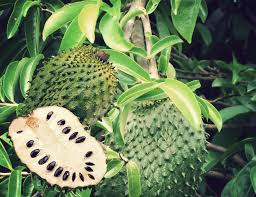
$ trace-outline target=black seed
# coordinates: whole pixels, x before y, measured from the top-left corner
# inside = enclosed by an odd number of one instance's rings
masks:
[[[65,173],[63,175],[63,179],[64,181],[67,180],[70,174],[69,171],[65,171]]]
[[[57,162],[53,161],[47,165],[47,170],[51,171],[52,170],[53,170],[56,164],[56,163]]]
[[[20,130],[15,133],[19,134],[23,132],[24,131]]]
[[[85,157],[89,158],[87,157],[89,157],[94,153],[92,151],[88,151],[85,155]]]
[[[74,182],[76,178],[76,173],[74,172],[72,176],[72,181]]]
[[[27,147],[29,148],[33,146],[34,142],[33,140],[29,140],[26,144]]]
[[[65,124],[65,120],[63,119],[62,119],[58,121],[57,124],[58,125],[64,125]]]
[[[89,178],[93,179],[94,181],[95,179],[95,177],[93,175],[89,174],[88,173]]]
[[[38,161],[38,164],[41,165],[45,164],[48,160],[49,158],[49,156],[46,156],[44,157]]]
[[[53,111],[50,111],[47,115],[46,119],[49,120],[53,114]]]
[[[91,167],[87,166],[86,168],[85,166],[85,170],[89,172],[93,172],[93,169]]]
[[[82,182],[83,181],[84,183],[84,176],[80,173],[79,172],[79,176]]]
[[[69,138],[69,140],[71,140],[75,138],[77,136],[78,132],[75,132],[71,134]]]
[[[71,128],[72,127],[66,127],[61,131],[65,134],[68,134],[70,132]]]
[[[95,164],[91,162],[86,162],[85,164],[89,166],[94,166]]]
[[[81,143],[85,141],[86,137],[84,136],[80,136],[82,137],[78,137],[75,142],[76,143]]]
[[[33,159],[34,158],[39,154],[40,150],[38,149],[36,149],[32,151],[30,155]]]
[[[62,167],[58,167],[55,172],[54,175],[56,177],[60,176],[63,171],[63,168]]]

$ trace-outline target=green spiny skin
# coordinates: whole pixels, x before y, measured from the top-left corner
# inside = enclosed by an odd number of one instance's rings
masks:
[[[101,55],[106,55],[101,51],[91,46],[83,46],[83,47],[72,49],[50,59],[39,71],[33,81],[27,97],[25,101],[25,106],[20,110],[22,115],[25,115],[29,113],[34,109],[38,107],[45,106],[55,105],[67,108],[77,116],[80,117],[83,122],[90,125],[94,124],[109,108],[116,92],[117,79],[116,79],[114,66],[105,61],[107,59]]]
[[[206,157],[205,136],[203,130],[197,131],[191,127],[189,123],[169,100],[161,100],[163,101],[145,102],[141,103],[129,114],[126,128],[127,132],[125,136],[126,145],[123,151],[124,156],[136,162],[140,166],[142,189],[142,197],[153,197],[157,196],[164,197],[177,197],[196,196],[197,187],[201,179],[202,167]],[[96,196],[105,197],[122,197],[127,196],[127,179],[125,170],[111,179],[105,179],[102,184],[97,187]]]

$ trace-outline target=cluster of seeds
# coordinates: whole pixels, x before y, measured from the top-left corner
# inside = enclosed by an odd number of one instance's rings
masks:
[[[56,184],[62,187],[65,186],[74,188],[79,186],[96,185],[103,177],[106,170],[106,160],[105,155],[99,143],[85,131],[82,126],[74,115],[66,109],[54,106],[55,107],[46,107],[35,110],[32,115],[26,118],[19,118],[13,121],[12,125],[10,126],[9,133],[12,138],[17,154],[24,163],[27,164],[28,168],[47,180],[51,184]],[[56,145],[50,143],[55,141]],[[88,126],[84,129],[89,130]],[[61,118],[66,115],[67,118]],[[42,169],[41,166],[45,166]],[[65,160],[70,159],[70,161]]]

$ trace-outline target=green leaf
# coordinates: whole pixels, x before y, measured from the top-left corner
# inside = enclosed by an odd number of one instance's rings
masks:
[[[23,184],[23,193],[24,197],[31,197],[34,187],[32,180],[32,176],[30,175],[31,176],[27,176],[24,181]]]
[[[193,92],[201,87],[201,84],[199,80],[195,80],[191,81],[185,84],[188,86],[189,86],[189,87]]]
[[[196,24],[197,18],[198,15],[201,2],[201,0],[184,0],[186,1],[181,1],[179,8],[179,9],[176,15],[172,12],[171,13],[172,20],[174,25],[177,30],[181,35],[183,37],[191,44],[193,32]]]
[[[28,16],[25,18],[24,25],[25,34],[27,46],[29,53],[31,57],[35,56],[39,54],[39,48],[40,30],[40,8],[36,7],[35,7],[31,9],[30,10]]]
[[[17,31],[20,24],[22,17],[22,13],[23,15],[22,10],[23,6],[26,2],[26,0],[17,0],[14,5],[14,6],[11,16],[9,18],[7,26],[7,38],[9,39],[14,36],[14,35]]]
[[[3,10],[9,8],[13,6],[15,2],[15,0],[1,0],[0,3],[0,10]]]
[[[146,10],[148,14],[150,14],[154,12],[158,5],[161,1],[162,0],[149,0],[146,6]]]
[[[31,8],[32,7],[37,5],[38,7],[40,4],[40,2],[38,1],[29,1],[27,0],[24,4],[22,8],[23,17],[26,17],[28,12]]]
[[[101,5],[101,0],[96,1],[98,2],[86,3],[78,16],[78,22],[80,29],[84,34],[87,39],[92,43],[94,43],[95,39],[95,31],[96,23],[98,18],[100,5]]]
[[[48,36],[56,31],[62,27],[67,23],[73,20],[78,14],[81,10],[85,4],[84,0],[79,2],[71,3],[72,4],[67,4],[52,14],[47,20],[44,26],[43,33],[43,40],[45,40]]]
[[[212,37],[211,33],[206,25],[205,25],[198,23],[196,26],[198,31],[199,31],[200,34],[206,46],[209,46],[210,45],[212,41]]]
[[[9,137],[8,132],[3,133],[0,137],[0,139],[7,143],[9,146],[13,146],[11,139]]]
[[[3,80],[3,88],[5,95],[11,102],[15,102],[14,100],[15,90],[18,84],[19,77],[20,73],[21,70],[23,65],[28,61],[28,58],[24,58],[20,61],[11,62],[7,67]]]
[[[205,23],[206,20],[208,15],[208,9],[207,5],[206,0],[201,0],[201,2],[199,10],[199,17],[200,17],[202,22]]]
[[[102,18],[100,22],[99,28],[104,40],[104,41],[108,47],[121,51],[125,52],[130,50],[130,49],[134,47],[134,45],[125,39],[124,33],[121,28],[116,18],[113,17],[107,13],[102,17]]]
[[[209,112],[209,118],[216,126],[219,132],[220,131],[221,131],[223,123],[222,117],[221,116],[217,109],[209,102],[206,100],[197,96],[197,100],[198,99],[206,105]]]
[[[222,118],[223,122],[223,123],[233,118],[238,115],[250,112],[251,110],[246,107],[243,105],[237,105],[229,107],[228,107],[221,110],[220,109],[220,114]]]
[[[182,0],[171,0],[171,4],[172,12],[175,14],[173,15],[177,15],[180,4]]]
[[[175,35],[173,35],[163,38],[157,42],[152,46],[151,52],[151,56],[153,56],[165,49],[179,43],[182,43],[183,42],[179,37]]]
[[[42,0],[42,2],[46,4],[49,8],[50,10],[54,12],[55,11],[63,7],[64,5],[64,3],[60,0]]]
[[[2,143],[0,141],[0,166],[2,166],[10,170],[14,170],[13,169],[11,162],[7,153]]]
[[[81,190],[83,191],[77,191],[75,197],[90,197],[92,189],[88,188],[86,189]]]
[[[250,177],[253,188],[255,193],[256,193],[256,166],[255,166],[251,169],[250,173]]]
[[[168,23],[163,16],[162,13],[160,13],[157,9],[154,13],[156,18],[156,23],[158,34],[159,32],[159,37],[162,38],[169,36],[170,36],[170,32],[168,27],[169,27]]]
[[[105,150],[107,158],[107,160],[118,159],[120,159],[119,153],[118,153],[110,148],[111,147],[105,146]]]
[[[142,57],[146,59],[147,57],[147,51],[146,53],[145,49],[138,47],[133,47],[133,48],[129,50],[129,52]]]
[[[130,107],[130,105],[126,105],[121,109],[117,117],[113,123],[113,129],[115,141],[116,144],[122,147],[123,145],[124,147],[125,142],[124,138],[125,130],[126,123]]]
[[[137,98],[146,93],[161,86],[161,83],[153,82],[146,82],[142,84],[138,84],[132,87],[120,95],[117,100],[117,104],[121,107],[124,106],[129,103],[133,101]]]
[[[35,70],[39,63],[44,57],[42,54],[40,54],[35,57],[30,58],[24,65],[21,70],[20,75],[20,89],[23,96],[25,98],[29,89],[31,85],[32,78]]]
[[[256,142],[256,138],[254,137],[250,138],[247,138],[239,142],[235,143],[232,144],[221,156],[214,159],[209,162],[204,164],[204,172],[206,173],[210,170],[214,168],[219,162],[221,162],[227,158],[231,156],[235,153],[239,151],[243,148],[245,144],[250,143],[254,143]]]
[[[160,88],[162,88],[169,97],[174,104],[181,112],[184,116],[190,123],[195,129],[200,130],[201,128],[202,123],[200,106],[199,105],[194,94],[190,88],[188,86],[181,82],[177,80],[171,79],[167,79],[164,81],[166,82],[161,84]]]
[[[145,14],[146,10],[144,9],[140,9],[136,8],[130,11],[125,15],[123,17],[120,22],[120,27],[123,29],[126,25],[129,20],[142,14]]]
[[[119,160],[113,159],[115,160],[111,160],[107,165],[107,171],[105,175],[104,174],[104,178],[111,178],[119,173],[122,169],[124,165],[124,161],[120,160]]]
[[[254,148],[252,144],[245,144],[244,148],[245,150],[245,154],[248,161],[250,161],[255,157],[255,153]]]
[[[150,77],[148,73],[137,63],[128,56],[126,54],[113,50],[109,49],[104,51],[109,54],[109,62],[112,62],[117,68],[118,69],[138,79],[142,81],[146,81],[150,80]]]
[[[1,102],[5,102],[5,97],[3,87],[3,80],[4,76],[3,75],[0,79],[0,98]]]
[[[21,170],[13,170],[11,174],[9,179],[8,188],[8,193],[7,197],[21,197],[21,191],[22,177]]]
[[[141,194],[141,185],[140,176],[140,172],[139,168],[135,162],[130,160],[127,164],[127,169],[128,185],[128,189],[129,197],[139,197]]]
[[[3,196],[7,196],[8,188],[9,177],[7,177],[7,178],[3,180],[4,179],[1,179],[0,188],[0,195]]]
[[[152,100],[160,100],[168,97],[165,92],[161,89],[156,89],[152,90],[144,94],[136,99],[137,101]]]
[[[0,123],[2,123],[6,121],[16,110],[17,106],[2,106],[4,107],[0,107]]]
[[[85,33],[82,33],[79,27],[78,22],[78,17],[76,17],[71,23],[68,27],[62,39],[59,50],[60,51],[71,48],[77,47],[82,45],[86,38],[84,34]]]
[[[209,116],[209,110],[205,102],[200,99],[199,100],[197,96],[197,100],[199,104],[202,114],[206,119],[208,122]]]

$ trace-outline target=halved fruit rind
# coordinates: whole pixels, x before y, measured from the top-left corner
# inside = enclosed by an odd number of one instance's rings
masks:
[[[61,187],[68,187],[72,188],[81,187],[98,184],[106,172],[106,157],[102,147],[98,141],[87,132],[85,130],[83,125],[79,121],[77,117],[68,110],[64,108],[55,106],[37,108],[29,117],[19,117],[12,122],[9,128],[9,134],[14,144],[15,151],[23,163],[33,172],[34,172],[44,179],[53,186],[55,184]],[[48,168],[53,166],[55,161],[54,169]]]

